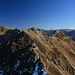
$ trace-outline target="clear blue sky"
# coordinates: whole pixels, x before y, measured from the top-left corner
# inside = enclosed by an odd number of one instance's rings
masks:
[[[10,27],[17,28],[15,27],[22,29],[26,29],[32,27],[36,27],[44,29],[50,29],[65,28],[75,28],[75,0],[0,0],[0,25],[5,25]]]

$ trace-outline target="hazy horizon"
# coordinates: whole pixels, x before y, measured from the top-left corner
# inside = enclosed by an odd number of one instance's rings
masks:
[[[39,28],[42,29],[66,29],[66,28],[69,29],[75,29],[75,7],[74,9],[75,5],[75,0],[0,0],[0,25],[4,26],[8,26],[13,28],[26,29],[33,27]]]

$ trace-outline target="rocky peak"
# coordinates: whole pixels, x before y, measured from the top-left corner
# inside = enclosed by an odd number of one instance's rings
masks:
[[[13,29],[6,26],[0,26],[0,31],[4,33],[5,33],[9,30],[11,30]]]
[[[56,37],[62,40],[63,40],[68,36],[66,35],[60,30],[56,30],[54,34],[52,36]]]
[[[29,29],[32,29],[30,30],[36,31],[40,31],[40,29],[33,27]]]
[[[7,44],[8,41],[15,37],[19,34],[20,34],[21,31],[17,29],[9,29],[6,31],[7,32],[1,35],[0,36],[0,42],[3,44]]]
[[[60,30],[56,30],[54,34],[56,36],[67,36]]]

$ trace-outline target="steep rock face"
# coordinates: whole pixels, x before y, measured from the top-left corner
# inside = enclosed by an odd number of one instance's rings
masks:
[[[24,32],[20,32],[19,34],[11,39],[9,39],[6,43],[8,44],[3,45],[3,43],[0,47],[0,74],[3,75],[38,75],[36,74],[41,75],[43,75],[41,74],[46,75],[46,73],[43,68],[42,61],[41,63],[40,58],[38,52],[34,49],[36,48],[36,44],[34,42],[29,36],[29,35]]]
[[[54,35],[50,37],[51,39],[51,41],[53,45],[57,50],[58,48],[60,52],[61,51],[67,59],[72,66],[73,67],[75,68],[75,51],[74,46],[75,48],[75,43],[72,39],[71,41],[71,38],[65,35],[64,33],[62,34],[62,31],[59,31],[61,34],[58,34],[58,33],[57,30],[55,34],[52,34]],[[57,37],[57,33],[58,35]]]
[[[31,29],[26,31],[25,31],[33,40],[34,38],[34,40],[37,45],[39,49],[38,50],[40,57],[41,60],[44,66],[44,68],[46,71],[48,75],[55,75],[53,74],[58,75],[74,75],[75,73],[75,52],[74,45],[75,47],[75,42],[73,41],[61,31],[59,30],[58,30],[54,33],[55,34],[49,37],[42,34],[40,30],[36,29],[37,30],[33,29],[34,30]],[[37,37],[38,36],[40,37]]]
[[[6,43],[1,42],[2,44],[0,46],[0,73],[3,75],[75,75],[75,47],[74,49],[75,45],[75,42],[70,39],[72,38],[70,38],[62,32],[63,31],[58,30],[52,35],[51,36],[43,35],[42,31],[40,29],[36,28],[34,28],[34,27],[24,31],[20,31],[20,32],[16,29],[10,32],[10,36],[8,38],[7,36],[7,32],[6,34],[1,36],[2,40],[3,39],[7,38],[8,40],[7,39]],[[2,37],[5,36],[7,37]],[[13,33],[14,31],[14,35]]]

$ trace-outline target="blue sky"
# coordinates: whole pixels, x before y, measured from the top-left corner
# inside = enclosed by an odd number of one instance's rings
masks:
[[[43,29],[57,29],[62,28],[60,29],[65,28],[75,28],[75,0],[0,0],[0,25],[3,25],[15,28],[26,29],[31,27],[35,27]]]

